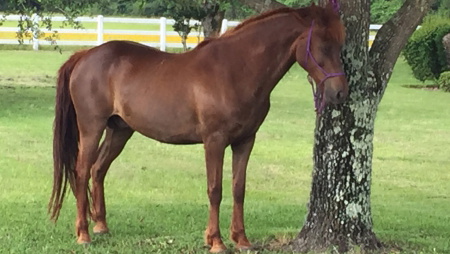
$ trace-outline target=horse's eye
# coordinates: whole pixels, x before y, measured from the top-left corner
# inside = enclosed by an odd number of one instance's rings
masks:
[[[332,52],[332,48],[329,46],[323,46],[325,47],[321,47],[323,48],[321,49],[324,55],[330,55]]]

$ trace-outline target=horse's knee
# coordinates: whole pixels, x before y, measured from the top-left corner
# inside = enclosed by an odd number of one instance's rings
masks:
[[[245,195],[245,184],[234,184],[233,187],[233,195],[234,201],[238,203],[242,203],[244,201]]]
[[[94,184],[99,183],[103,183],[107,171],[104,169],[103,169],[96,165],[94,165],[91,171],[91,177]]]
[[[208,187],[208,191],[207,191],[209,199],[211,204],[216,204],[221,202],[222,196],[222,187],[220,186],[211,186],[213,187]]]

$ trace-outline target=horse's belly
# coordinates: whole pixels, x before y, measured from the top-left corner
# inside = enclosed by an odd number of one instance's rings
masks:
[[[175,114],[160,114],[152,112],[145,114],[133,114],[126,116],[121,116],[124,120],[131,128],[145,136],[164,143],[179,144],[192,144],[201,143],[202,139],[197,130],[197,125],[195,120],[193,117],[185,116],[178,116]]]
[[[195,144],[202,143],[202,140],[200,136],[192,132],[169,132],[164,130],[146,129],[144,130],[135,130],[137,131],[143,135],[149,138],[151,138],[163,143],[174,144]]]

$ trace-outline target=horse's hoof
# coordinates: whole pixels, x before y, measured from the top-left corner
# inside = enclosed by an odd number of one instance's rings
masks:
[[[104,235],[109,233],[109,230],[100,230],[98,231],[93,231],[93,234],[98,235]]]
[[[100,227],[96,227],[96,225],[93,229],[93,233],[97,235],[101,235],[110,233],[109,232],[109,229],[108,228]]]
[[[250,244],[248,245],[238,245],[235,247],[237,251],[243,252],[248,251],[254,250],[254,247]]]
[[[213,245],[209,251],[211,253],[224,253],[227,249],[225,245],[223,244],[215,244],[217,245]]]
[[[77,243],[80,245],[88,245],[92,242],[91,241],[89,237],[81,237],[81,236],[77,239]]]

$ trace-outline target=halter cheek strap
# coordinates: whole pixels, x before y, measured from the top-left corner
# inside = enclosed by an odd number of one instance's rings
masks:
[[[308,81],[310,82],[312,89],[314,99],[315,109],[317,113],[321,113],[323,109],[325,106],[325,102],[323,98],[320,102],[319,100],[321,96],[320,92],[321,88],[323,91],[323,83],[328,79],[334,77],[341,76],[345,76],[345,73],[342,72],[338,73],[329,73],[325,70],[319,65],[314,57],[311,52],[311,42],[314,23],[313,19],[309,32],[307,42],[305,62],[304,64],[306,67],[309,59],[310,58],[311,58],[313,62],[321,71],[324,75],[324,77],[320,82],[318,85],[317,83],[315,88],[314,86],[314,82],[312,78],[308,75]]]

